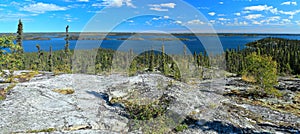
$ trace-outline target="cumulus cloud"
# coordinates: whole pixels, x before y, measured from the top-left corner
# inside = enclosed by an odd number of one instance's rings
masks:
[[[186,23],[192,25],[200,24],[201,25],[202,25],[206,23],[198,19],[196,20],[191,20]]]
[[[229,21],[231,19],[222,18],[218,18],[219,21]]]
[[[235,16],[241,16],[241,13],[234,13]]]
[[[171,8],[175,8],[176,4],[174,3],[163,3],[161,4],[152,4],[148,5],[150,8],[150,10],[159,11],[167,11]]]
[[[279,13],[287,15],[294,16],[296,14],[300,13],[300,10],[297,10],[293,11],[278,11]]]
[[[249,13],[251,11],[268,11],[274,14],[278,14],[289,15],[289,19],[290,18],[292,19],[294,16],[295,15],[299,13],[300,13],[300,10],[289,11],[277,10],[279,9],[272,7],[274,6],[262,5],[258,5],[256,6],[252,6],[246,7],[243,9],[247,11],[244,11]],[[284,2],[284,5],[288,4],[287,3],[295,5],[297,5],[297,3],[295,2]]]
[[[263,17],[265,17],[261,14],[250,14],[246,16],[243,17],[249,20],[255,19]]]
[[[217,13],[213,12],[210,12],[208,14],[211,16],[213,16]]]
[[[269,17],[265,19],[260,21],[260,23],[264,23],[269,24],[272,22],[277,22],[282,18],[279,16],[271,16],[273,17]]]
[[[253,11],[266,11],[274,8],[272,6],[262,5],[258,5],[256,6],[251,6],[243,8],[246,10]]]
[[[165,19],[169,19],[171,17],[167,16],[163,16],[156,18],[157,17],[153,18],[151,19],[153,20],[158,20]]]
[[[286,19],[282,19],[282,23],[290,23],[291,21],[292,20]]]
[[[50,4],[39,2],[39,3],[27,5],[20,9],[22,11],[26,11],[36,13],[44,13],[48,11],[63,11],[69,9],[66,7],[62,7],[54,4]]]
[[[89,0],[76,0],[79,2],[89,2]]]
[[[182,21],[176,20],[178,21],[174,21],[175,24],[182,24]]]
[[[129,7],[136,8],[133,4],[131,0],[104,0],[100,3],[95,3],[91,5],[94,7],[101,7],[105,6],[110,7],[123,7],[121,6],[125,5]]]
[[[238,18],[234,18],[234,22],[231,24],[226,24],[230,26],[230,25],[233,26],[244,26],[248,25],[248,22],[244,21],[239,21]]]
[[[287,1],[280,4],[283,5],[292,5],[297,6],[297,2]]]
[[[252,24],[259,25],[261,24],[261,22],[255,21],[253,21]]]
[[[268,20],[272,21],[276,21],[280,20],[281,17],[279,16],[272,16],[274,17],[269,17]]]
[[[64,20],[66,20],[68,22],[72,22],[76,20],[78,20],[78,18],[74,17],[73,17],[69,14],[65,14]]]

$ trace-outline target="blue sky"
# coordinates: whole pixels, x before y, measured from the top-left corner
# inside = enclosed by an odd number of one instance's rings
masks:
[[[95,32],[108,32],[112,31],[119,32],[194,32],[215,32],[250,33],[300,33],[300,0],[225,0],[221,1],[215,0],[0,0],[0,32],[16,32],[18,19],[21,18],[24,25],[24,32],[64,32],[66,25],[70,25],[70,32],[77,32],[87,31]]]

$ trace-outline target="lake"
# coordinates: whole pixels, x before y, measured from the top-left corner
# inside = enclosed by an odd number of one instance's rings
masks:
[[[239,47],[241,49],[245,48],[245,44],[264,38],[269,37],[277,37],[289,39],[295,39],[300,40],[300,35],[267,35],[245,36],[241,35],[221,36],[198,36],[198,37],[190,35],[167,36],[141,35],[137,36],[121,35],[123,36],[115,35],[109,35],[105,37],[109,38],[109,40],[70,40],[70,49],[85,49],[100,48],[98,47],[104,48],[123,51],[129,51],[131,48],[135,53],[139,53],[144,51],[153,49],[156,50],[160,50],[162,45],[164,45],[166,53],[175,54],[182,54],[184,49],[183,49],[185,44],[187,47],[187,53],[203,52],[203,50],[212,51],[224,51],[228,49],[236,49]],[[38,43],[43,51],[49,51],[50,45],[51,45],[53,50],[64,50],[65,41],[63,37],[59,37],[51,36],[50,39],[52,40],[24,40],[23,42],[24,52],[37,52],[36,46]],[[134,38],[131,40],[124,40],[127,38]],[[161,39],[170,39],[163,41]]]

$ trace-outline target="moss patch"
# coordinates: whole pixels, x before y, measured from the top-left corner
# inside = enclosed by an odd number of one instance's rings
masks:
[[[1,95],[0,98],[0,100],[4,100],[5,98],[6,97]]]
[[[36,130],[30,130],[25,133],[35,133],[48,132],[52,132],[57,130],[54,128],[46,128],[48,129]]]
[[[75,91],[73,89],[69,88],[70,89],[67,88],[65,89],[54,89],[51,91],[55,92],[66,95],[69,94],[73,94]]]

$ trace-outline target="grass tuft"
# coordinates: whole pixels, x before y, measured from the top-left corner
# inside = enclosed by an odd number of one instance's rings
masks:
[[[70,89],[67,88],[65,89],[53,89],[52,91],[62,94],[66,95],[69,94],[73,94],[75,91],[73,89],[69,88]]]

